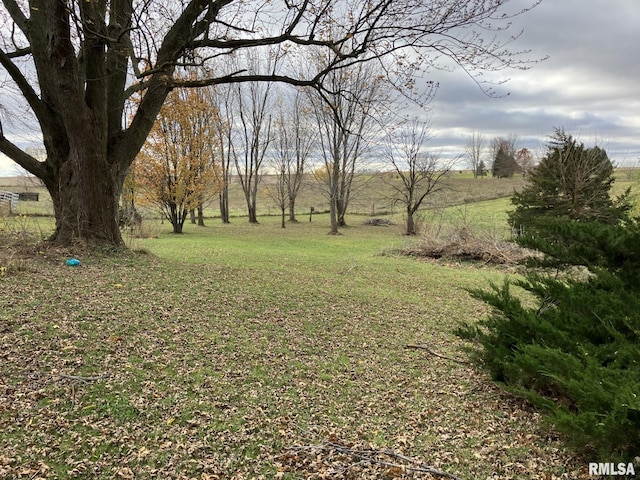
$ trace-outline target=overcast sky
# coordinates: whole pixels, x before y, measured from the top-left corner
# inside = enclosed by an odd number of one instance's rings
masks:
[[[588,145],[597,143],[604,147],[616,164],[637,166],[640,162],[640,0],[544,0],[540,6],[517,19],[516,29],[524,28],[524,32],[515,45],[515,49],[531,49],[530,59],[550,57],[526,71],[504,71],[497,74],[496,79],[511,78],[504,86],[498,88],[498,93],[510,95],[499,98],[491,98],[484,94],[473,81],[460,71],[452,73],[435,72],[432,77],[440,82],[440,88],[432,104],[431,120],[435,137],[431,142],[432,148],[447,157],[463,153],[467,139],[476,130],[488,139],[515,134],[519,137],[519,147],[526,147],[537,153],[543,153],[545,143],[555,127],[562,127]],[[15,165],[6,159],[0,159],[0,176],[16,173]]]
[[[490,138],[516,133],[522,146],[543,153],[545,144],[554,127],[562,127],[588,145],[597,143],[603,146],[616,163],[636,166],[640,160],[640,0],[543,0],[542,4],[516,21],[525,29],[516,46],[532,50],[531,58],[550,57],[527,71],[501,72],[501,76],[511,78],[499,91],[510,95],[496,99],[488,98],[461,72],[439,75],[440,89],[432,104],[432,124],[437,136],[432,142],[445,153],[459,153],[474,130]]]

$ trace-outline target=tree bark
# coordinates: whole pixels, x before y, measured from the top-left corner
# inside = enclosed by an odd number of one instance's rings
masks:
[[[258,224],[257,215],[255,205],[252,201],[248,206],[248,219],[249,223],[256,224]]]
[[[178,205],[172,204],[169,209],[169,220],[172,225],[173,229],[173,233],[178,234],[183,234],[183,227],[187,217],[188,211],[184,209],[181,209]]]
[[[219,199],[221,219],[224,224],[230,223],[229,212],[228,188],[226,183],[219,195]]]
[[[204,211],[203,213],[204,208],[202,204],[199,204],[197,210],[197,225],[200,226],[205,226],[204,219]]]
[[[406,230],[406,235],[416,235],[416,229],[415,225],[414,214],[411,208],[409,206],[407,209]]]
[[[289,213],[289,219],[288,221],[292,223],[298,223],[298,220],[296,219],[295,212],[295,198],[293,198],[289,197],[289,208],[288,206]]]
[[[330,216],[331,228],[329,233],[333,235],[338,235],[339,221],[338,197],[339,189],[338,191],[339,183],[340,168],[338,162],[334,162],[331,166],[330,190],[329,196],[330,204]]]
[[[335,206],[335,201],[331,201],[330,204],[330,229],[329,234],[334,235],[340,234],[339,233],[339,229],[338,231],[339,226],[338,222],[336,204]]]
[[[344,204],[342,201],[338,200],[336,203],[337,207],[338,217],[338,223],[339,227],[343,227],[347,226],[345,219],[345,213],[346,215]]]
[[[257,192],[258,182],[257,171],[256,173],[256,178],[255,178],[250,197],[249,216],[249,223],[258,223],[257,214]]]
[[[70,245],[77,241],[85,243],[102,243],[120,247],[123,243],[118,223],[118,203],[121,184],[114,176],[112,170],[104,158],[97,158],[87,154],[83,160],[79,160],[80,153],[72,153],[55,177],[48,179],[45,183],[53,201],[56,223],[56,228],[50,240],[57,245]]]

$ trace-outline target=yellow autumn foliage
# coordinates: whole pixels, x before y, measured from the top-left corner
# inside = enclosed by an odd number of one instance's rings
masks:
[[[179,218],[221,190],[223,183],[220,166],[215,158],[217,137],[216,132],[220,125],[220,120],[216,106],[211,103],[209,94],[202,90],[172,90],[164,104],[145,144],[135,162],[132,174],[138,191],[140,203],[158,206],[169,219]]]

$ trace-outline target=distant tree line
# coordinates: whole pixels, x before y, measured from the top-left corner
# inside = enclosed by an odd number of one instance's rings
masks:
[[[491,140],[487,150],[485,136],[478,132],[473,132],[467,141],[463,158],[465,159],[467,165],[476,179],[490,174],[496,178],[510,178],[517,174],[528,175],[534,167],[534,159],[532,153],[526,148],[517,149],[518,138],[516,134],[511,134],[507,137],[497,137]]]
[[[439,190],[440,181],[454,162],[441,162],[437,155],[427,152],[427,142],[431,136],[429,121],[400,119],[393,111],[396,98],[379,75],[375,75],[370,65],[364,63],[330,73],[326,82],[332,93],[305,88],[295,89],[269,82],[258,82],[206,87],[195,90],[175,90],[170,94],[130,172],[122,197],[123,211],[135,210],[134,199],[138,197],[145,205],[154,205],[172,225],[174,233],[180,233],[190,211],[193,223],[204,225],[203,208],[217,196],[222,222],[229,223],[228,192],[232,178],[237,179],[242,189],[250,223],[258,223],[257,201],[259,188],[274,202],[281,214],[283,229],[288,222],[296,222],[295,205],[302,188],[318,188],[329,202],[330,234],[347,225],[345,217],[352,197],[363,186],[356,181],[356,174],[366,169],[368,157],[386,158],[388,165],[404,180],[396,189],[395,201],[402,203],[406,212],[406,234],[418,233],[414,218],[425,197]],[[244,64],[238,64],[238,68],[254,68],[259,59],[251,58]],[[411,142],[410,151],[404,143],[399,150],[389,147],[395,142]],[[423,131],[421,135],[407,135],[410,129]],[[311,172],[315,182],[305,184]],[[269,183],[263,182],[264,173],[269,175]],[[383,138],[379,134],[380,130],[388,132]]]

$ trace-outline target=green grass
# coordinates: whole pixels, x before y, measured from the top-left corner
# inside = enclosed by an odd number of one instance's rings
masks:
[[[402,236],[400,226],[371,227],[354,220],[339,236],[328,235],[328,217],[320,214],[313,220],[280,228],[275,218],[262,218],[258,226],[238,220],[227,226],[212,220],[207,227],[186,226],[184,235],[172,235],[167,224],[154,226],[158,238],[127,240],[134,252],[108,258],[77,251],[44,249],[28,258],[26,269],[0,277],[0,476],[8,478],[220,478],[384,478],[388,467],[363,464],[317,447],[331,441],[359,448],[389,449],[469,480],[497,475],[501,478],[584,478],[580,472],[585,463],[568,453],[553,433],[541,428],[537,414],[524,404],[501,393],[484,374],[469,366],[404,348],[408,344],[423,344],[443,355],[463,360],[462,343],[451,332],[459,322],[487,314],[486,306],[470,298],[464,289],[502,280],[503,272],[480,265],[422,261],[393,253],[415,239]],[[504,201],[466,206],[467,222],[494,224],[504,213]],[[82,267],[68,268],[63,262],[72,253],[81,259]],[[110,376],[89,382],[75,381],[65,376]],[[443,213],[443,223],[458,215],[453,211]]]
[[[487,315],[487,306],[470,298],[465,289],[501,281],[505,271],[477,264],[425,261],[400,256],[397,251],[421,239],[401,235],[402,215],[396,212],[387,216],[397,224],[387,227],[364,226],[365,215],[349,215],[341,236],[330,236],[328,215],[303,216],[308,205],[322,200],[308,191],[301,205],[300,223],[280,228],[277,217],[261,217],[259,226],[238,217],[228,226],[209,216],[206,228],[187,224],[183,235],[170,234],[170,225],[146,218],[143,225],[155,238],[125,238],[131,252],[109,258],[77,250],[0,248],[0,360],[0,478],[323,478],[393,478],[383,465],[371,465],[319,448],[329,441],[359,448],[388,449],[465,478],[584,478],[585,461],[567,452],[558,436],[542,427],[536,411],[501,392],[482,371],[405,346],[418,343],[450,358],[464,359],[463,343],[451,332],[461,322]],[[509,235],[505,220],[510,203],[503,195],[515,185],[501,180],[452,178],[448,201],[435,198],[424,212],[424,231],[431,235],[464,226],[498,239]],[[0,231],[12,239],[30,243],[48,234],[54,228],[52,218],[23,215],[2,219]],[[353,205],[369,215],[389,198],[381,183]],[[82,260],[81,268],[66,267],[64,261],[73,254]],[[68,376],[101,377],[96,381],[80,382]]]

